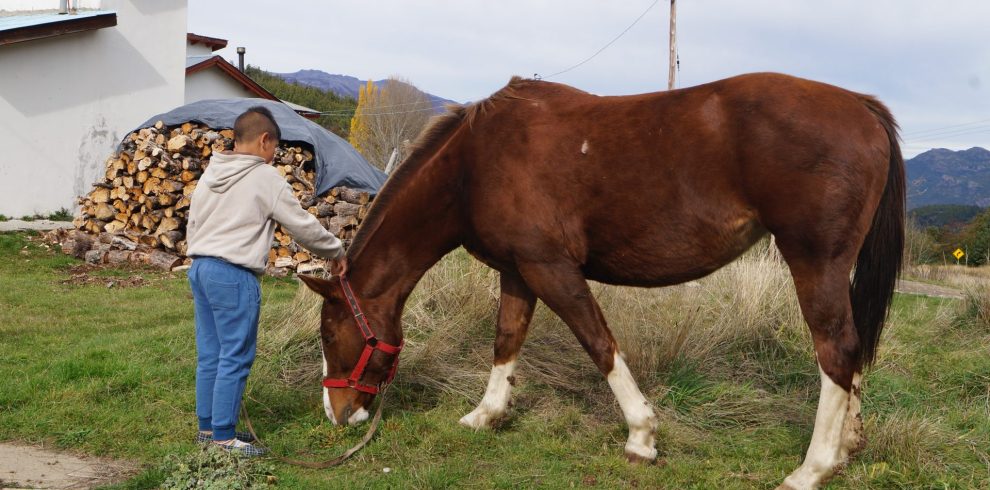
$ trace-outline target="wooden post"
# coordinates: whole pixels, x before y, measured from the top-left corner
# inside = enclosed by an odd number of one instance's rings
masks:
[[[670,13],[669,36],[669,62],[668,85],[668,90],[673,90],[675,83],[676,59],[676,0],[670,0]]]
[[[398,159],[398,149],[396,146],[393,150],[384,171],[389,176],[393,170],[396,163]]]

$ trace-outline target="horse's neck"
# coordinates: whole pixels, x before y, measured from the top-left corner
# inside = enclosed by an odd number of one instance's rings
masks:
[[[384,213],[381,221],[367,236],[361,249],[349,255],[349,275],[357,293],[375,304],[380,314],[395,320],[400,315],[406,299],[425,272],[445,255],[459,245],[462,223],[457,189],[460,173],[452,161],[433,162],[430,167],[421,169],[399,186],[386,204],[386,208],[375,211]]]

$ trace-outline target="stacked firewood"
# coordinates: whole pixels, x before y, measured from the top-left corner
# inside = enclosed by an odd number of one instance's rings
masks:
[[[152,127],[140,129],[128,135],[118,152],[107,159],[104,177],[89,194],[79,199],[80,211],[74,221],[76,231],[53,237],[66,251],[95,263],[141,262],[169,269],[183,263],[188,248],[185,231],[191,196],[214,151],[230,150],[233,146],[233,131],[229,129],[216,130],[190,121],[170,128],[159,121]],[[342,187],[334,188],[323,196],[314,196],[315,175],[312,150],[303,146],[282,144],[276,151],[273,165],[286,178],[303,207],[316,216],[324,227],[346,241],[352,238],[367,212],[370,198],[367,193]],[[313,257],[278,226],[270,253],[270,266],[279,269],[295,269],[312,261]]]

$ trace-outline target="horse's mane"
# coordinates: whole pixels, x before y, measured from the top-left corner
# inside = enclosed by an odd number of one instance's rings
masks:
[[[513,77],[507,85],[486,99],[466,105],[451,104],[446,106],[447,112],[433,117],[411,146],[411,153],[394,170],[375,198],[373,204],[348,250],[348,257],[356,257],[366,245],[369,238],[380,225],[391,202],[403,186],[442,146],[451,134],[465,122],[471,127],[477,118],[493,108],[497,101],[512,98],[519,98],[516,93],[518,88],[529,81],[518,77]]]

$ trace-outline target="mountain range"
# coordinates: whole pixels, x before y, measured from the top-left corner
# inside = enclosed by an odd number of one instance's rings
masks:
[[[990,151],[980,147],[974,147],[967,150],[955,151],[944,149],[933,149],[920,154],[905,162],[908,185],[907,191],[908,209],[913,209],[924,205],[946,204],[975,205],[985,208],[990,206]]]
[[[366,84],[366,80],[362,80],[349,75],[331,74],[320,70],[305,69],[290,73],[272,73],[288,82],[310,86],[335,93],[339,95],[357,99],[360,88]],[[457,102],[431,94],[426,93],[433,107],[439,112],[447,104],[456,104]],[[380,88],[386,84],[388,80],[378,80],[372,82]]]

